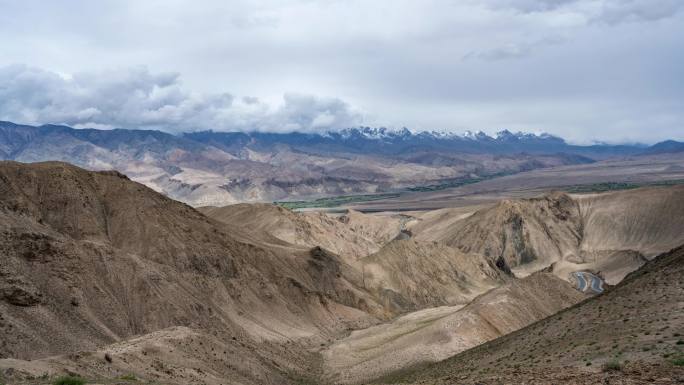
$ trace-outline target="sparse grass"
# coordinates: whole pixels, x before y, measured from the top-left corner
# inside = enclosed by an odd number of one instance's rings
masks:
[[[623,366],[619,361],[615,360],[610,361],[603,364],[602,369],[604,372],[613,371],[622,371],[623,367]]]
[[[338,196],[318,199],[307,201],[275,201],[274,204],[290,209],[313,208],[327,208],[340,206],[346,204],[379,200],[399,197],[401,195],[397,193],[386,193],[384,194],[372,194],[358,195]]]
[[[683,352],[678,348],[676,348],[676,350],[662,355],[665,359],[670,358],[670,360],[669,360],[673,365],[678,366],[684,366],[684,352]]]
[[[53,385],[85,385],[87,382],[83,379],[79,377],[73,376],[64,376],[56,379],[53,383]]]
[[[609,182],[581,185],[576,185],[565,188],[565,191],[571,193],[588,193],[635,189],[636,188],[650,186],[667,186],[678,185],[684,183],[684,180],[670,180],[668,181],[649,182],[639,183]]]
[[[135,375],[131,374],[127,374],[119,377],[119,379],[129,381],[136,381],[137,379]]]

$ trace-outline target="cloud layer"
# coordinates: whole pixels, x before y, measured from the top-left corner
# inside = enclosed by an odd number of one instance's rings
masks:
[[[32,124],[51,123],[67,124],[76,127],[107,128],[134,128],[159,129],[174,132],[183,132],[208,129],[234,131],[314,131],[322,129],[336,129],[355,126],[361,122],[360,114],[351,110],[347,104],[336,98],[319,98],[312,96],[296,94],[285,94],[280,105],[273,107],[261,102],[257,98],[248,96],[238,99],[228,93],[204,94],[190,92],[183,89],[177,73],[151,73],[145,66],[113,71],[93,72],[80,72],[67,77],[45,70],[19,65],[0,68],[0,119]]]
[[[360,124],[459,131],[481,129],[490,133],[503,128],[550,132],[581,143],[593,140],[653,142],[667,138],[684,139],[684,2],[677,0],[375,0],[320,1],[298,0],[205,0],[199,3],[185,0],[66,0],[58,2],[0,0],[0,69],[1,117],[34,122],[60,121],[71,124],[163,128],[172,131],[198,129],[314,130]]]

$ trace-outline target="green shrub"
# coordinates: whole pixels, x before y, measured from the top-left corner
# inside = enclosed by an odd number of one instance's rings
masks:
[[[622,371],[623,367],[621,363],[620,362],[616,360],[612,360],[603,364],[602,369],[604,372],[613,371]]]
[[[127,374],[119,377],[119,379],[124,380],[130,381],[134,381],[137,380],[136,376],[132,374]]]
[[[672,363],[677,366],[684,366],[684,357],[682,357],[672,360]]]
[[[62,376],[64,377],[60,377],[53,382],[53,385],[85,385],[87,382],[83,379],[79,377],[73,376]]]

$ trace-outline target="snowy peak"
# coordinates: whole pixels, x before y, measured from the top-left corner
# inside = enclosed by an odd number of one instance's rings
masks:
[[[339,131],[338,134],[344,138],[356,138],[377,139],[400,138],[409,137],[413,135],[410,130],[405,127],[399,130],[391,129],[384,127],[360,127],[358,128],[350,128]],[[334,136],[335,132],[327,132],[325,136]]]
[[[377,140],[408,139],[460,141],[466,140],[471,141],[490,142],[494,141],[503,142],[528,142],[551,141],[558,143],[564,143],[563,139],[546,133],[539,134],[519,132],[514,133],[506,129],[497,132],[493,137],[488,135],[482,131],[472,131],[468,130],[461,134],[445,131],[423,131],[414,133],[405,127],[398,129],[392,129],[384,127],[360,127],[356,128],[349,128],[338,131],[329,131],[320,135],[329,138],[338,137],[344,139],[364,139]]]

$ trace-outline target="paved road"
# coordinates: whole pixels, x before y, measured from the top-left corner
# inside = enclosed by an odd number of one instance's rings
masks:
[[[586,291],[587,283],[582,272],[574,272],[573,274],[577,280],[578,284],[578,285],[577,289],[582,292]]]
[[[576,289],[584,293],[587,289],[587,285],[594,293],[600,294],[604,291],[603,286],[603,280],[599,277],[591,273],[587,272],[578,271],[571,274],[576,278],[578,287]]]
[[[598,293],[602,293],[604,289],[603,288],[603,280],[597,276],[591,275],[593,278],[592,285],[591,283],[591,288],[594,292]]]

